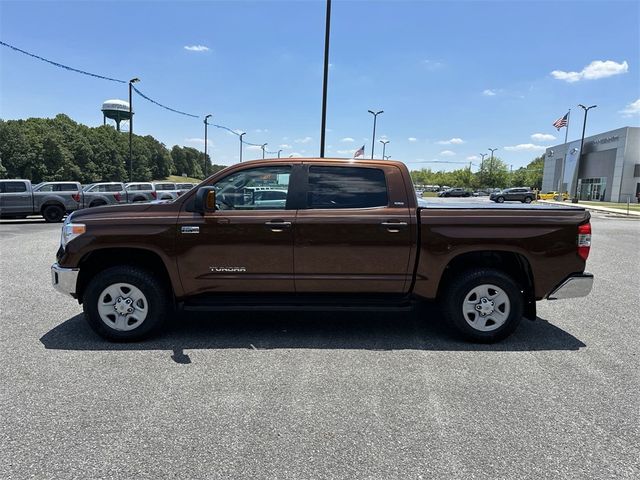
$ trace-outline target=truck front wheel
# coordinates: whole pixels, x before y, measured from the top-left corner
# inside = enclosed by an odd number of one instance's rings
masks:
[[[466,271],[452,281],[447,287],[441,300],[444,313],[448,320],[462,336],[471,341],[482,343],[491,343],[504,339],[514,331],[522,319],[524,302],[522,293],[516,282],[506,274],[498,270],[485,268]]]
[[[98,273],[87,285],[83,298],[85,317],[91,328],[104,338],[114,341],[135,341],[150,336],[158,331],[172,309],[171,297],[166,285],[149,272],[141,268],[128,266],[115,266]]]

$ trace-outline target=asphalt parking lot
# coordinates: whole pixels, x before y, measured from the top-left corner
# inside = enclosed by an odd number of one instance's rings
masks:
[[[80,306],[51,289],[49,268],[58,245],[60,227],[37,220],[0,222],[1,394],[0,478],[349,478],[389,479],[394,478],[638,478],[640,474],[640,240],[640,220],[593,214],[593,244],[587,268],[597,276],[592,294],[584,299],[538,303],[538,321],[524,321],[514,336],[499,344],[478,346],[453,339],[434,306],[426,306],[415,312],[398,314],[221,313],[178,316],[163,336],[151,341],[127,345],[107,343],[92,333],[82,319]]]

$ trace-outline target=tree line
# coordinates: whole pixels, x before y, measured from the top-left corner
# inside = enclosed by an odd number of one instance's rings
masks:
[[[26,178],[33,182],[70,180],[88,183],[103,181],[129,181],[129,151],[128,134],[120,132],[110,126],[89,127],[74,121],[62,113],[53,118],[31,118],[24,120],[0,120],[0,178]],[[203,178],[204,154],[194,148],[174,146],[170,149],[150,135],[144,136],[132,135],[132,168],[134,181],[146,181],[163,179],[171,175],[184,175],[196,178]],[[222,169],[223,165],[212,165],[209,158],[208,175]]]
[[[542,185],[544,162],[544,155],[536,158],[526,166],[511,171],[507,164],[499,158],[494,157],[493,161],[485,160],[477,172],[472,172],[468,167],[450,171],[434,171],[428,168],[410,172],[415,185],[434,185],[467,188],[471,189],[494,188],[502,188],[518,186],[540,189]]]

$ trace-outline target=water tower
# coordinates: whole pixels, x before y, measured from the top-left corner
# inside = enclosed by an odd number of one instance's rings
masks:
[[[106,119],[108,118],[114,120],[116,124],[117,131],[120,131],[120,122],[124,120],[130,122],[133,112],[129,113],[129,103],[125,101],[116,99],[105,100],[102,105],[103,119],[103,125],[106,125]]]

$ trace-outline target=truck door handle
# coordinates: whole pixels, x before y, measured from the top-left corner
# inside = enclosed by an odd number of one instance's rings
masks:
[[[287,229],[291,227],[292,223],[288,221],[278,220],[273,220],[265,222],[265,225],[269,228],[274,232],[281,232],[285,229]]]
[[[382,222],[381,225],[385,228],[391,233],[398,233],[402,228],[406,228],[409,224],[406,222],[391,222],[385,221],[387,222]]]

